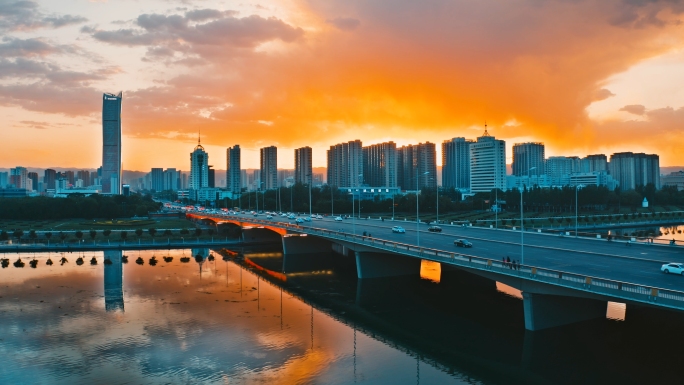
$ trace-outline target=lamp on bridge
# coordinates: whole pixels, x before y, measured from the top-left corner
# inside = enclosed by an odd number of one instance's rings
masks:
[[[419,186],[418,185],[420,176],[428,175],[430,171],[427,171],[420,175],[416,175],[416,214],[417,212],[416,225],[417,244],[418,248],[420,246],[419,235],[419,227],[420,223],[419,216],[419,198],[418,194],[419,190]]]

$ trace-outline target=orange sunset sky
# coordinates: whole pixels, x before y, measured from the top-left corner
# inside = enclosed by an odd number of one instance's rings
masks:
[[[0,166],[95,168],[101,164],[101,93],[123,91],[123,163],[126,170],[148,170],[153,167],[189,169],[189,157],[201,129],[203,143],[215,168],[225,168],[225,149],[238,143],[243,149],[243,168],[259,167],[258,148],[276,144],[281,168],[293,168],[293,148],[309,145],[314,148],[314,166],[326,166],[325,150],[332,144],[360,138],[366,145],[391,140],[400,145],[428,141],[438,143],[456,136],[474,138],[482,134],[485,119],[491,134],[507,142],[509,162],[513,143],[527,141],[545,142],[547,156],[635,151],[660,154],[661,166],[684,166],[684,1],[632,0],[418,0],[290,0],[276,1],[144,0],[0,0]]]

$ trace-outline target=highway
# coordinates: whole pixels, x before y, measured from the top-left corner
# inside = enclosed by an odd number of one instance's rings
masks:
[[[649,244],[630,244],[602,239],[592,239],[524,232],[524,264],[531,266],[666,289],[684,291],[684,276],[663,274],[660,270],[662,264],[668,262],[684,262],[684,248]],[[375,238],[461,253],[479,257],[500,260],[506,256],[521,263],[521,240],[519,231],[489,229],[444,225],[439,226],[444,230],[440,233],[427,232],[428,224],[421,223],[417,234],[415,222],[357,219],[346,219],[342,221],[335,221],[330,216],[323,219],[313,220],[299,225],[303,227],[312,227],[358,234],[369,233]],[[466,239],[473,243],[473,248],[462,248],[454,246],[453,241],[460,238]],[[255,216],[247,214],[236,215],[248,222],[251,217],[266,220],[266,215]],[[283,217],[273,216],[274,225],[279,222],[291,223],[295,222]],[[391,228],[396,225],[402,226],[407,233],[392,233]]]

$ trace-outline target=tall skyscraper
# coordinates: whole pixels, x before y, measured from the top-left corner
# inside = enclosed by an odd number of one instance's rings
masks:
[[[256,186],[257,190],[262,189],[268,190],[278,188],[277,159],[277,147],[273,146],[261,148],[260,153],[260,169],[261,185]]]
[[[208,171],[209,167],[208,162],[208,154],[201,145],[198,138],[198,144],[190,155],[191,164],[190,179],[188,188],[192,190],[198,190],[209,186],[209,180]]]
[[[396,144],[392,141],[388,142],[371,145],[363,148],[363,176],[365,184],[377,187],[397,187],[397,153]]]
[[[9,173],[7,172],[0,172],[0,189],[8,188],[7,187],[7,186],[9,183]]]
[[[470,145],[470,162],[471,166],[470,189],[472,193],[483,192],[489,192],[494,189],[506,189],[506,166],[505,141],[496,139],[488,133],[486,124],[483,136],[477,138],[477,142]]]
[[[529,143],[516,143],[513,147],[512,173],[516,176],[536,176],[545,174],[545,147],[543,143],[527,142]]]
[[[66,170],[68,171],[63,172],[63,174],[69,184],[73,186],[75,185],[75,175],[74,171],[70,170]]]
[[[47,190],[48,189],[55,189],[56,177],[56,171],[52,169],[46,169],[44,172],[44,182]]]
[[[470,145],[475,142],[461,137],[445,140],[442,144],[442,186],[447,187],[452,187],[458,189],[470,189]]]
[[[312,148],[307,146],[302,148],[295,149],[295,182],[307,185],[312,185]]]
[[[327,183],[332,186],[345,187],[358,187],[362,185],[363,181],[363,155],[362,142],[357,140],[331,146],[327,153]]]
[[[242,182],[241,157],[240,149],[239,145],[236,145],[231,148],[227,148],[227,160],[226,175],[227,189],[233,194],[240,194],[242,186]]]
[[[151,171],[151,189],[157,192],[160,192],[164,190],[164,172],[163,168],[152,168]]]
[[[102,120],[103,130],[103,149],[102,172],[102,192],[117,195],[121,194],[122,175],[121,164],[121,119],[122,91],[117,95],[104,93],[103,98]]]

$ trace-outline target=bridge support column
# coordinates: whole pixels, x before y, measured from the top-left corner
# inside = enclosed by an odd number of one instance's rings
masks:
[[[574,297],[530,293],[528,292],[523,292],[523,299],[525,326],[526,330],[535,331],[555,327],[598,318],[605,318],[607,309],[607,302],[598,300]]]
[[[332,247],[330,241],[318,237],[294,234],[289,234],[282,237],[283,253],[283,273],[288,273],[331,269],[333,260],[331,253]]]
[[[399,276],[410,275],[416,275],[420,274],[420,268],[421,260],[417,258],[403,256],[384,253],[370,252],[360,252],[355,252],[356,259],[357,275],[359,279]]]

